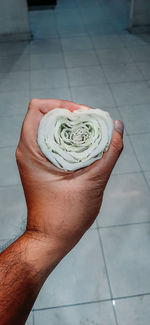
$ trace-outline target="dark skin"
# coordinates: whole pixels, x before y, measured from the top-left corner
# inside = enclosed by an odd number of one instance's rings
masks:
[[[115,126],[110,146],[108,151],[104,153],[103,158],[89,166],[79,170],[71,172],[64,171],[56,167],[47,160],[40,150],[37,143],[37,133],[40,120],[45,113],[54,108],[66,108],[72,111],[85,106],[66,101],[56,100],[57,99],[46,100],[34,99],[30,103],[23,125],[19,143],[16,152],[16,157],[22,183],[26,199],[28,215],[27,216],[27,227],[25,233],[3,252],[0,256],[0,325],[6,325],[11,324],[20,325],[24,324],[39,292],[44,282],[56,266],[61,260],[77,243],[92,224],[99,212],[103,197],[104,190],[113,168],[123,148],[123,125],[121,121],[115,121]]]

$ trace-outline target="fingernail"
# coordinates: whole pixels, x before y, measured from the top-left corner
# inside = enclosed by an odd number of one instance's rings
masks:
[[[121,120],[115,120],[115,128],[121,135],[122,136],[123,136],[124,128],[124,126]]]

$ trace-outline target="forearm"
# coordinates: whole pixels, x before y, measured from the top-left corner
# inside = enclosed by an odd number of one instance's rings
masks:
[[[11,325],[9,324],[21,325],[25,324],[25,322],[37,296],[45,280],[62,258],[63,254],[60,247],[58,247],[54,241],[46,240],[37,235],[26,232],[0,255],[0,324],[3,325]]]

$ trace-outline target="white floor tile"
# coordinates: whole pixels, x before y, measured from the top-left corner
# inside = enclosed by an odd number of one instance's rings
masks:
[[[62,52],[62,48],[60,39],[58,38],[50,38],[52,39],[42,40],[34,40],[31,42],[30,49],[30,53],[33,54],[49,54],[58,53]]]
[[[138,62],[137,64],[140,69],[142,73],[144,78],[146,79],[150,79],[150,62]]]
[[[41,323],[44,325],[48,325],[51,323],[54,325],[77,325],[81,324],[81,325],[85,324],[102,325],[100,324],[107,325],[116,325],[115,321],[112,307],[111,302],[104,302],[100,303],[95,303],[76,306],[65,308],[53,309],[49,310],[37,311],[34,312],[35,318],[35,324],[37,325],[41,325]]]
[[[134,135],[130,136],[132,142],[137,156],[141,166],[144,171],[149,171],[150,169],[150,153],[149,149],[150,137],[150,133],[146,133],[148,134],[144,134]]]
[[[130,54],[134,60],[138,62],[139,60],[139,62],[142,61],[150,61],[150,46],[145,46],[141,47],[135,48],[130,48],[128,49]]]
[[[150,291],[149,273],[150,263],[149,255],[150,245],[149,235],[150,231],[150,224],[141,224],[139,225],[134,225],[101,229],[102,239],[104,247],[104,250],[109,277],[113,294],[113,297],[121,297],[146,293]]]
[[[15,152],[16,148],[14,147],[8,147],[6,148],[0,148],[0,158],[1,156],[0,163],[0,186],[6,186],[11,185],[20,184],[20,178],[16,162],[15,156]]]
[[[0,187],[0,222],[1,226],[0,231],[0,240],[14,238],[17,234],[17,236],[21,235],[24,230],[25,230],[26,218],[26,205],[23,190],[21,185],[17,185],[17,186],[4,187]]]
[[[80,18],[78,17],[73,21],[74,20],[70,20],[68,23],[68,15],[65,20],[66,21],[61,22],[57,21],[57,26],[59,35],[63,38],[68,37],[76,37],[85,36],[87,35],[85,30],[84,26],[80,20]]]
[[[101,67],[99,66],[94,66],[92,67],[85,67],[75,68],[71,68],[66,71],[68,71],[69,81],[71,86],[81,86],[92,85],[96,85],[100,83],[104,83],[106,81],[104,73]]]
[[[149,323],[150,315],[150,311],[149,307],[150,303],[150,296],[148,295],[149,296],[132,297],[134,298],[123,299],[115,301],[115,305],[117,316],[118,321],[119,325],[146,325]]]
[[[120,48],[124,47],[124,46],[118,35],[105,35],[101,36],[93,36],[91,37],[94,45],[96,49],[109,49]]]
[[[31,312],[25,324],[26,325],[34,325],[33,318],[33,312]]]
[[[25,114],[27,111],[28,106],[29,102],[29,91],[19,91],[7,92],[7,91],[0,94],[0,116],[4,116],[17,115],[25,115]]]
[[[119,106],[120,105],[131,105],[142,104],[146,104],[150,102],[150,90],[146,82],[144,81],[137,81],[139,82],[135,82],[117,83],[112,83],[110,84],[114,95]]]
[[[29,89],[29,72],[20,72],[20,71],[18,72],[0,73],[0,92],[10,91],[14,91],[27,90]]]
[[[144,174],[148,183],[150,189],[150,172],[145,172]]]
[[[134,173],[136,174],[113,175],[110,179],[106,188],[104,195],[103,203],[100,212],[98,216],[98,222],[99,226],[105,226],[127,224],[141,222],[150,221],[150,199],[149,201],[150,194],[149,189],[142,174],[138,173]]]
[[[140,81],[144,79],[144,78],[141,72],[135,64],[135,63],[124,63],[119,64],[120,63],[116,64],[103,65],[104,72],[106,76],[107,81],[111,83],[116,82],[125,82],[136,81]]]
[[[123,33],[125,34],[120,35],[120,38],[124,45],[129,48],[139,48],[139,47],[143,48],[144,46],[147,47],[148,45],[148,43],[144,38],[145,35],[140,34],[135,35],[127,33]]]
[[[97,108],[97,107],[107,110],[108,107],[115,107],[116,105],[113,98],[109,88],[107,85],[108,84],[101,84],[99,85],[94,86],[78,87],[73,87],[71,88],[73,100],[79,103],[91,106],[92,107]]]
[[[131,105],[125,106],[119,106],[119,109],[121,113],[124,124],[128,133],[128,134],[139,133],[143,133],[150,132],[150,104],[144,104],[142,105],[137,105],[129,106]]]
[[[10,116],[8,117],[1,117],[0,120],[0,147],[11,146],[17,146],[17,145],[19,141],[21,129],[24,117]]]
[[[66,67],[71,68],[76,67],[91,66],[98,65],[99,63],[97,58],[95,52],[91,50],[86,50],[88,51],[76,51],[64,52],[65,60]]]
[[[131,56],[126,48],[115,48],[113,49],[105,49],[97,50],[97,53],[99,57],[101,63],[104,64],[111,64],[126,63],[133,62],[133,60]]]
[[[70,89],[68,88],[57,88],[53,89],[49,88],[51,89],[46,89],[32,90],[31,93],[31,98],[53,98],[67,100],[71,100],[71,98]]]
[[[129,138],[128,136],[124,135],[123,141],[124,145],[124,148],[114,168],[112,173],[115,174],[122,174],[126,173],[139,172],[141,169],[136,158],[132,147],[130,143]]]
[[[29,55],[19,55],[15,56],[16,55],[12,56],[0,57],[0,73],[5,73],[21,71],[28,71],[29,69]]]
[[[31,71],[31,89],[43,89],[48,88],[46,89],[53,88],[59,88],[66,87],[68,86],[68,82],[66,73],[65,69],[51,69],[47,70],[43,70]]]
[[[21,42],[1,42],[0,47],[0,56],[18,55],[29,54],[30,42],[22,41],[24,42],[19,41]]]
[[[87,36],[85,37],[79,37],[67,38],[63,38],[61,39],[63,50],[66,52],[70,51],[85,50],[83,51],[87,50],[91,50],[93,47],[92,43],[89,37]]]
[[[56,53],[54,54],[43,54],[39,55],[35,54],[31,55],[31,61],[30,66],[31,64],[31,70],[41,70],[53,68],[64,68],[64,61],[63,54],[61,53]]]
[[[105,271],[103,260],[98,237],[97,230],[89,230],[84,236],[79,243],[62,261],[56,268],[47,280],[44,285],[39,295],[35,304],[34,308],[39,308],[59,306],[68,304],[72,304],[90,301],[99,300],[105,299],[110,297]]]

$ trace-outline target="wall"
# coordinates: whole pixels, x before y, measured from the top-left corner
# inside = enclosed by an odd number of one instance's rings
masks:
[[[30,31],[28,14],[28,9],[26,0],[1,0],[0,3],[0,41],[11,39],[18,39],[23,40],[31,38]]]
[[[131,0],[131,4],[130,19],[130,24],[129,28],[134,31],[134,30],[144,31],[142,32],[149,31],[150,29],[150,0]]]

